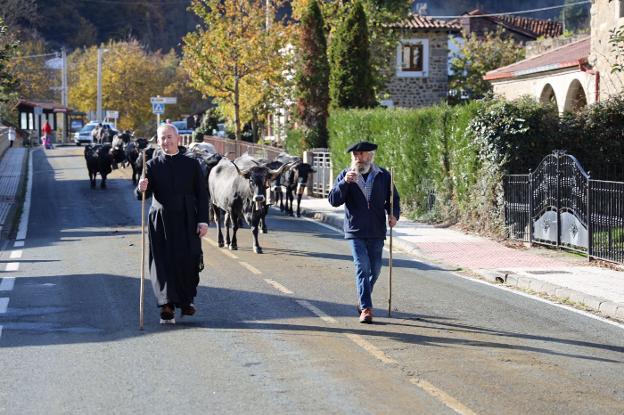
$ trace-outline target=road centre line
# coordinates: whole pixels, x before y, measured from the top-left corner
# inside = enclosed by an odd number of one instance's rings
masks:
[[[0,283],[0,291],[9,291],[13,290],[15,281],[15,277],[3,277]]]
[[[14,248],[23,247],[24,247],[24,241],[22,240],[18,241],[15,241],[14,246]]]
[[[309,302],[305,300],[296,300],[296,302],[313,313],[324,321],[328,323],[332,323],[333,324],[338,322],[333,318]]]
[[[291,295],[295,293],[274,280],[268,279],[264,279],[265,282],[272,286],[279,291],[285,294],[289,294]]]
[[[355,343],[370,354],[376,358],[384,363],[389,364],[398,364],[398,362],[388,356],[382,351],[366,340],[360,335],[351,333],[346,333],[345,336]]]
[[[434,386],[428,382],[421,379],[411,378],[410,382],[418,387],[457,413],[463,415],[477,415],[476,413],[443,391]]]
[[[11,251],[9,258],[12,259],[18,259],[22,257],[23,253],[23,251],[21,250],[13,250],[15,251]]]
[[[4,298],[0,298],[0,314],[3,314],[7,312],[8,305],[9,301],[9,298],[7,297],[2,297]]]
[[[263,274],[262,273],[262,272],[250,264],[248,263],[243,261],[239,261],[239,264],[251,272],[257,275]]]
[[[19,269],[19,262],[10,262],[6,264],[5,271],[10,271],[8,272],[14,271],[18,271]]]

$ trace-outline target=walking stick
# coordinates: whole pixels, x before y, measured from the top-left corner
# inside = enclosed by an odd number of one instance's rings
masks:
[[[389,255],[389,286],[388,309],[388,317],[391,317],[392,297],[392,281],[393,259],[393,229],[394,228],[390,227]],[[394,194],[393,171],[393,167],[390,170],[390,213],[392,217],[394,214],[393,203]]]
[[[142,192],[141,211],[141,265],[140,269],[141,274],[140,279],[140,295],[139,320],[140,330],[143,330],[144,322],[144,289],[145,267],[145,200],[146,198],[145,191]],[[141,178],[145,178],[146,164],[146,153],[143,149],[143,158],[142,173]]]

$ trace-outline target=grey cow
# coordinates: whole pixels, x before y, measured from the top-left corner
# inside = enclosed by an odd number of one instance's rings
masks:
[[[289,166],[285,164],[275,171],[259,163],[252,157],[245,155],[233,161],[224,158],[210,171],[209,180],[209,187],[211,204],[218,228],[218,245],[223,248],[225,242],[231,250],[237,250],[237,243],[236,234],[242,218],[250,225],[253,235],[253,248],[255,253],[262,253],[262,249],[259,244],[258,237],[259,224],[266,208],[265,199],[265,188]],[[225,211],[224,224],[226,228],[226,240],[223,239],[221,220],[221,215]],[[232,235],[231,240],[229,229],[232,225]]]

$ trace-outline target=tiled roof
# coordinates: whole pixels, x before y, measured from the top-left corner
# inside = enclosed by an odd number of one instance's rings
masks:
[[[484,79],[489,80],[512,79],[524,75],[577,66],[587,62],[587,59],[590,53],[590,37],[562,46],[546,52],[504,67],[498,68],[489,72],[485,75]]]
[[[491,20],[493,22],[503,26],[509,30],[514,30],[536,38],[541,36],[550,37],[555,37],[560,36],[563,32],[563,27],[562,23],[554,21],[508,15],[502,15],[498,16],[483,16],[482,18]],[[489,13],[476,9],[464,14],[468,16],[474,16],[487,15]]]
[[[395,24],[388,25],[391,27],[416,30],[442,30],[446,31],[459,32],[461,28],[460,24],[434,19],[429,17],[416,14],[411,14],[409,17]]]

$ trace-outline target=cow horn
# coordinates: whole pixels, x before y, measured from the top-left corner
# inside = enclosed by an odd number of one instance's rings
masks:
[[[241,171],[239,167],[232,161],[231,162],[235,167],[239,175],[244,177],[245,176],[249,173],[248,169],[244,170]]]
[[[288,164],[284,164],[277,169],[278,170],[271,170],[270,169],[269,174],[276,176],[278,176],[281,174],[286,170],[291,168],[294,164],[286,163]]]

